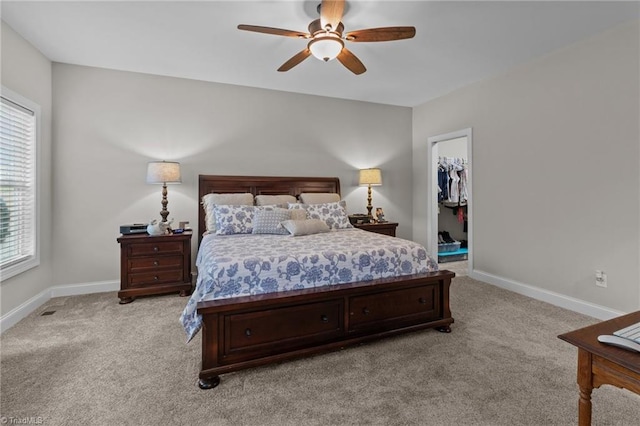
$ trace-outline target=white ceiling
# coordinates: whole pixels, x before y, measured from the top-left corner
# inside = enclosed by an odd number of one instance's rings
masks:
[[[320,0],[260,1],[12,1],[2,0],[0,12],[3,20],[54,62],[58,62],[139,72],[402,106],[415,106],[468,84],[505,71],[519,64],[627,21],[640,18],[640,2],[548,1],[527,2],[507,1],[349,1],[343,20],[345,31],[384,26],[416,26],[417,33],[414,39],[379,43],[347,43],[348,47],[367,66],[367,72],[359,76],[354,75],[336,61],[324,63],[312,57],[285,73],[275,71],[281,64],[306,46],[304,40],[236,30],[238,24],[250,24],[305,31],[310,21],[318,17],[316,8]]]

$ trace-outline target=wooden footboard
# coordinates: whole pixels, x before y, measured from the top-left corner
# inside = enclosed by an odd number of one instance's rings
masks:
[[[348,346],[400,333],[427,328],[435,328],[443,332],[450,332],[450,324],[454,322],[449,305],[449,289],[454,273],[449,271],[440,271],[431,273],[318,288],[282,292],[198,303],[197,312],[203,317],[202,340],[202,363],[198,385],[205,390],[219,385],[220,374],[342,348]]]

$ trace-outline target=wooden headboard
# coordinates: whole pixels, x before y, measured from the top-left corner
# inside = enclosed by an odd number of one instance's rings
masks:
[[[202,197],[209,193],[251,193],[255,195],[291,195],[297,197],[302,193],[340,193],[340,183],[338,177],[285,177],[263,176],[233,176],[199,175],[198,222],[197,232],[200,240],[205,229],[205,213],[201,203]]]

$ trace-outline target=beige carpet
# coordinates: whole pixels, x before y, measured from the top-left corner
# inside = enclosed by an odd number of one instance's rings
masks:
[[[223,375],[220,387],[205,392],[196,386],[200,352],[200,337],[186,345],[178,317],[187,300],[176,295],[142,298],[129,305],[119,305],[115,293],[56,298],[2,335],[0,415],[9,420],[40,419],[47,425],[364,425],[575,425],[577,421],[576,348],[557,339],[558,334],[593,323],[595,320],[461,276],[452,285],[453,333],[447,334],[427,330],[315,357]],[[637,425],[640,418],[640,397],[605,385],[593,392],[594,425]],[[55,310],[54,315],[40,316],[42,312]]]

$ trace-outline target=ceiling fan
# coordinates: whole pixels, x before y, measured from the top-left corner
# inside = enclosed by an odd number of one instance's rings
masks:
[[[345,42],[375,42],[399,40],[412,38],[415,34],[415,27],[386,27],[357,30],[344,33],[344,27],[341,21],[345,5],[345,0],[323,0],[318,7],[320,18],[311,22],[308,27],[308,33],[277,28],[240,24],[237,28],[242,30],[309,40],[307,47],[292,57],[277,69],[281,72],[287,71],[300,63],[311,55],[326,62],[336,58],[348,69],[356,75],[364,73],[366,69],[362,62],[350,51],[345,46]]]

